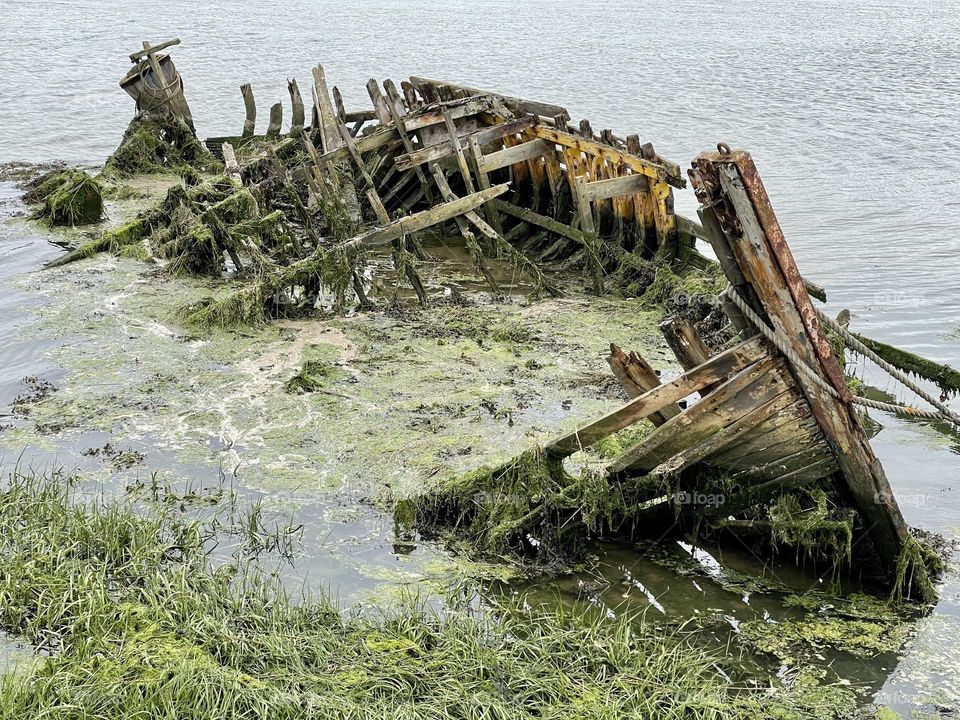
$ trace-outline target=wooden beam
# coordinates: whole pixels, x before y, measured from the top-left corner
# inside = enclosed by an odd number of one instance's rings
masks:
[[[428,146],[403,155],[398,155],[395,162],[399,170],[408,170],[420,165],[438,161],[455,154],[456,150],[452,143],[448,140],[437,144]],[[481,146],[499,140],[508,135],[519,133],[533,126],[535,121],[532,117],[482,128],[469,135],[462,136],[461,140],[469,143],[469,138],[474,137]]]
[[[563,107],[552,104],[527,100],[467,86],[453,84],[443,81],[433,80],[421,77],[413,76],[409,79],[415,87],[427,86],[431,88],[448,88],[467,95],[491,95],[496,97],[505,105],[513,111],[528,114],[532,114],[547,118],[552,118],[561,113],[569,116]]]
[[[641,192],[647,192],[649,188],[649,180],[644,174],[636,173],[613,178],[584,183],[580,190],[584,197],[590,201],[594,201],[635,194]]]
[[[626,166],[641,174],[654,179],[665,179],[668,171],[663,166],[640,157],[635,156],[591,139],[584,138],[577,135],[541,125],[536,125],[530,130],[538,137],[568,148],[607,160],[616,165]]]
[[[502,200],[496,200],[491,204],[501,213],[515,217],[526,222],[567,238],[574,240],[586,247],[590,247],[591,239],[584,232],[546,216]]]
[[[378,83],[373,77],[368,81],[366,86],[373,105],[376,117],[382,125],[386,125],[392,122],[392,118]]]
[[[348,251],[366,247],[382,246],[401,236],[421,231],[431,226],[478,208],[490,200],[506,192],[510,186],[508,182],[456,200],[439,204],[427,210],[397,219],[385,226],[375,228],[358,235],[344,243],[342,247]]]
[[[757,339],[751,339],[715,356],[703,365],[667,383],[658,386],[602,417],[547,443],[545,449],[552,457],[564,457],[591,445],[609,435],[677,402],[708,385],[755,363],[768,355],[764,345]]]
[[[553,146],[545,141],[537,139],[509,147],[480,157],[479,162],[483,171],[489,173],[508,166],[542,156],[549,152],[553,151]]]

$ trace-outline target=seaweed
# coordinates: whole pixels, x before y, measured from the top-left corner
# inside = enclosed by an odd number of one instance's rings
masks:
[[[55,226],[79,226],[97,223],[103,218],[103,193],[101,183],[83,170],[74,168],[51,170],[30,183],[23,199],[27,204],[41,204],[34,214],[34,219],[43,219]]]
[[[835,571],[842,563],[850,561],[852,549],[853,511],[848,510],[845,516],[839,519],[833,518],[829,508],[827,494],[818,487],[805,492],[808,503],[804,504],[801,494],[789,493],[781,495],[768,512],[771,525],[771,538],[773,542],[792,547],[812,558],[825,558],[832,562]]]
[[[190,178],[198,172],[205,173],[221,172],[223,166],[198,139],[192,129],[182,119],[164,114],[145,114],[135,116],[126,130],[120,144],[107,160],[102,173],[107,178],[121,178],[144,174],[163,172],[179,172]]]
[[[551,458],[537,445],[498,467],[485,467],[441,481],[425,494],[415,499],[417,528],[427,534],[450,535],[466,543],[470,550],[481,555],[513,558],[519,560],[533,559],[537,565],[565,566],[581,555],[591,534],[601,534],[605,528],[618,525],[629,512],[626,499],[604,474],[588,470],[577,476],[569,474],[558,460]]]

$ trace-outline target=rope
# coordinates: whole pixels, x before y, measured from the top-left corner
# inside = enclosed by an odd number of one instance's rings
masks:
[[[901,372],[884,361],[818,310],[821,320],[841,334],[845,340],[850,340],[852,348],[868,357],[925,400],[937,407],[938,411],[925,410],[911,406],[906,406],[882,402],[859,396],[853,396],[852,403],[908,417],[918,417],[936,420],[947,420],[960,427],[960,417],[940,402],[921,389]],[[838,391],[815,370],[802,360],[778,332],[769,326],[731,286],[723,294],[732,301],[765,338],[773,344],[789,361],[792,365],[807,376],[822,390],[837,400],[843,400]]]
[[[152,96],[153,100],[160,99],[162,104],[168,104],[182,89],[182,80],[178,71],[174,70],[174,75],[172,80],[168,83],[164,83],[162,77],[153,78],[157,84],[155,89],[150,87],[147,83],[145,74],[148,69],[152,70],[148,62],[144,61],[140,64],[139,75],[141,82],[141,91],[146,94]],[[177,87],[172,94],[168,94],[167,90]]]

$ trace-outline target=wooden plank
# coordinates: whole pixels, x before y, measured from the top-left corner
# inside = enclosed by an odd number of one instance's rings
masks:
[[[685,318],[674,315],[661,322],[658,327],[683,368],[690,369],[705,362],[711,353],[702,340],[693,325]]]
[[[450,139],[449,141],[454,149],[461,175],[466,189],[469,194],[475,192],[475,187],[467,161],[461,144],[459,140],[458,133],[452,114],[444,110],[443,112],[444,122]]]
[[[596,231],[593,216],[592,207],[589,199],[584,192],[584,188],[588,183],[585,175],[577,175],[574,180],[573,191],[574,199],[577,205],[580,221],[580,229],[589,236],[596,236]]]
[[[338,121],[339,123],[344,124],[348,123],[346,115],[347,115],[341,92],[336,85],[332,89],[332,93]]]
[[[625,474],[645,474],[682,450],[721,430],[747,413],[786,390],[784,385],[776,373],[771,373],[774,367],[774,360],[768,356],[746,368],[739,370],[715,390],[656,430],[634,446],[612,460],[606,466],[607,474],[613,476]]]
[[[607,160],[616,165],[621,165],[629,167],[636,172],[656,180],[665,178],[667,171],[663,166],[640,157],[635,156],[599,142],[541,125],[537,125],[530,129],[538,137],[555,143],[559,145]]]
[[[668,460],[655,467],[650,474],[659,478],[677,474],[682,470],[704,460],[752,430],[772,416],[794,403],[798,399],[795,391],[788,389],[764,403],[760,404],[752,410],[721,430],[709,436],[699,443],[685,448]]]
[[[492,204],[499,212],[515,217],[526,222],[567,238],[574,240],[586,247],[590,247],[591,239],[581,231],[551,218],[502,200],[495,200]]]
[[[466,137],[469,146],[474,167],[474,171],[478,184],[481,189],[487,189],[491,185],[488,174],[484,171],[481,164],[483,155],[482,149],[479,141],[475,133]],[[496,205],[492,203],[483,209],[488,222],[499,236],[503,236],[503,226]]]
[[[421,231],[431,226],[478,208],[490,200],[506,192],[509,188],[509,184],[505,183],[450,202],[438,204],[427,210],[395,220],[388,225],[371,229],[343,243],[342,247],[348,251],[366,247],[373,247],[385,245],[404,235]]]
[[[441,160],[455,154],[456,150],[452,143],[448,141],[418,149],[410,153],[398,155],[395,162],[399,170],[408,170],[420,165]],[[505,136],[521,132],[533,126],[535,119],[531,118],[524,118],[519,120],[504,123],[483,128],[469,135],[461,137],[461,141],[469,143],[469,138],[474,137],[481,146],[501,139]]]
[[[361,154],[374,151],[387,145],[398,138],[396,126],[392,124],[376,128],[370,133],[362,136],[356,140],[356,146]],[[350,160],[350,153],[339,137],[339,131],[337,131],[340,147],[334,150],[320,155],[318,159],[318,163],[335,163]]]
[[[623,196],[645,191],[649,188],[649,179],[644,175],[635,173],[612,178],[585,183],[581,189],[582,194],[590,201],[595,201]]]
[[[372,110],[357,110],[355,111],[346,111],[345,116],[345,123],[364,123],[379,119],[376,112]]]
[[[496,97],[505,105],[516,112],[538,115],[547,118],[552,118],[559,114],[567,114],[566,110],[560,106],[552,104],[528,100],[475,88],[416,76],[412,76],[410,80],[413,85],[419,89],[423,86],[427,86],[432,89],[448,88],[456,90],[469,95],[491,95]]]
[[[634,350],[628,354],[623,352],[616,344],[611,343],[608,363],[629,397],[634,398],[660,385],[660,378],[646,360]],[[654,413],[649,416],[650,421],[658,427],[671,418],[680,413],[680,408],[676,405],[672,405]]]
[[[765,346],[759,339],[751,339],[713,357],[708,362],[669,382],[656,387],[606,415],[571,432],[554,439],[545,445],[545,449],[552,457],[564,457],[591,445],[609,435],[620,430],[649,415],[679,401],[707,385],[755,363],[767,356]]]
[[[454,120],[476,115],[492,110],[492,104],[489,98],[471,98],[469,101],[457,104],[447,105],[438,109],[426,109],[405,119],[406,126],[409,132],[444,123],[444,114],[448,114]]]
[[[143,49],[129,55],[131,62],[136,62],[142,58],[146,57],[150,54],[154,54],[173,46],[179,45],[181,42],[180,38],[175,38],[152,46],[151,47],[147,41],[143,41]],[[157,75],[156,78],[161,78],[163,75]]]
[[[479,162],[483,171],[489,173],[502,168],[534,158],[540,157],[553,150],[553,146],[548,142],[537,139],[500,150],[480,157]]]

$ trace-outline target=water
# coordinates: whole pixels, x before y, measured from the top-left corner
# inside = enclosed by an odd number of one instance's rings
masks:
[[[829,312],[850,308],[855,330],[960,368],[960,246],[955,217],[960,206],[960,8],[951,0],[907,4],[889,0],[731,3],[715,1],[625,3],[600,0],[589,4],[435,1],[265,3],[125,2],[120,6],[100,0],[30,3],[0,1],[0,160],[103,162],[131,116],[131,103],[116,85],[143,39],[159,41],[178,34],[184,43],[173,52],[201,135],[238,133],[244,116],[238,85],[252,82],[264,124],[267,106],[286,97],[286,78],[295,76],[307,88],[312,65],[321,61],[351,108],[367,107],[364,81],[415,74],[461,82],[565,105],[575,121],[586,116],[597,130],[609,126],[622,135],[635,132],[681,166],[720,140],[751,150],[802,272],[830,292]],[[873,441],[910,524],[953,535],[960,523],[960,441],[924,425],[881,416],[884,429]],[[951,580],[939,607],[883,689],[880,699],[900,707],[910,704],[910,689],[940,672],[939,684],[960,701],[960,585]],[[0,290],[0,407],[9,404],[23,375],[44,373],[43,343],[14,343],[22,308],[36,299],[5,287]],[[0,276],[26,272],[57,252],[41,236],[24,231],[0,247]],[[677,211],[693,217],[696,202],[688,190],[677,194]],[[895,389],[865,369],[881,389]],[[8,202],[13,189],[3,185],[0,200]]]

